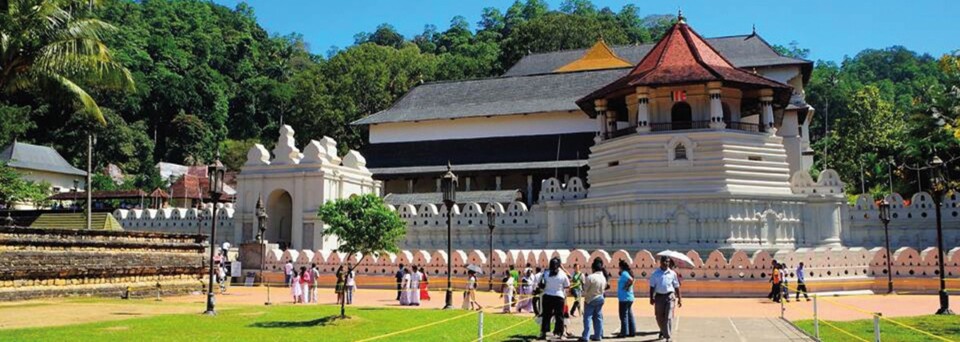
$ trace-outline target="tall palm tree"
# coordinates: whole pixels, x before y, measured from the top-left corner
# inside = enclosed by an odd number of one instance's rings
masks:
[[[97,19],[77,17],[78,11],[86,7],[87,1],[65,0],[0,0],[0,94],[8,94],[28,89],[38,89],[45,92],[72,96],[76,102],[78,110],[105,124],[105,119],[96,102],[81,85],[86,85],[117,89],[132,89],[134,83],[129,71],[113,59],[109,50],[102,40],[105,33],[115,30],[114,26]]]

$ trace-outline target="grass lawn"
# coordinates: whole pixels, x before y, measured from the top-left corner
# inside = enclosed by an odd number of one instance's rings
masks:
[[[216,318],[195,314],[174,314],[67,326],[8,330],[0,330],[0,340],[7,341],[67,340],[74,341],[102,341],[106,340],[139,341],[192,341],[211,340],[234,341],[244,340],[265,341],[298,341],[303,340],[352,341],[376,336],[466,314],[461,310],[412,310],[381,308],[347,308],[347,315],[351,317],[344,320],[338,319],[339,307],[326,305],[312,306],[285,306],[270,307],[238,307],[221,310]],[[471,341],[477,339],[477,314],[470,315],[407,333],[393,336],[376,341]],[[529,317],[485,313],[485,335],[516,325],[486,340],[521,340],[535,337],[538,329]]]
[[[952,341],[960,341],[960,316],[942,316],[931,315],[925,316],[894,318],[892,320],[945,338]],[[885,341],[902,341],[906,342],[919,341],[943,341],[884,320],[880,320],[881,338]],[[829,323],[868,341],[872,341],[874,337],[873,326],[873,319],[842,322],[829,321]],[[860,341],[825,324],[820,324],[820,334],[821,340],[826,342],[841,341]],[[794,322],[799,327],[812,335],[814,331],[812,319]]]

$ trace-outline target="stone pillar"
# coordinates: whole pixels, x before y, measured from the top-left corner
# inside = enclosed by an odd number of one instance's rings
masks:
[[[502,190],[501,187],[502,181],[502,177],[500,176],[496,176],[495,178],[496,190]]]
[[[435,191],[439,193],[441,192],[441,180],[440,178],[436,178],[435,182],[436,184],[436,189]]]
[[[412,178],[408,178],[410,179],[407,179],[407,192],[409,193],[413,193],[414,191],[414,181]]]
[[[721,97],[722,90],[721,89],[721,82],[709,82],[707,86],[708,88],[710,108],[710,120],[709,127],[715,129],[722,129],[726,127],[726,125],[723,121],[723,113]]]
[[[471,191],[471,177],[467,176],[466,178],[465,176],[465,191]]]
[[[595,102],[595,110],[598,114],[598,122],[600,126],[600,133],[601,139],[608,139],[611,133],[609,127],[606,108],[607,103],[605,99],[596,99]]]
[[[636,87],[636,94],[638,103],[637,122],[637,132],[640,133],[648,132],[651,130],[650,125],[649,102],[649,92],[651,90],[647,87]]]
[[[769,134],[776,134],[776,129],[774,126],[774,118],[772,105],[773,97],[773,90],[769,89],[764,89],[760,91],[761,115],[761,119],[760,121],[765,131]]]
[[[531,175],[527,175],[527,186],[526,193],[527,201],[526,201],[528,206],[532,205],[533,201],[533,176]]]

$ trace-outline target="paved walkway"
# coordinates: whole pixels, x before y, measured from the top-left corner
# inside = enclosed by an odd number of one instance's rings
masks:
[[[777,318],[690,317],[686,318],[681,317],[674,332],[673,339],[677,341],[729,341],[734,342],[757,341],[812,341],[812,340],[792,326]],[[659,330],[654,319],[645,317],[637,317],[637,324],[638,336],[634,338],[622,339],[616,341],[655,341]],[[605,316],[604,327],[604,338],[612,338],[615,333],[619,331],[619,320],[614,316]],[[582,321],[579,316],[570,320],[569,332],[577,334],[583,331]],[[550,339],[556,341],[567,341],[576,339],[575,337],[571,339]]]

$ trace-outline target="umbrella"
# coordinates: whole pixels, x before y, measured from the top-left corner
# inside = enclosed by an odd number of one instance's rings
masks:
[[[656,254],[659,256],[666,256],[683,262],[687,264],[688,266],[693,267],[695,266],[693,262],[689,257],[682,253],[676,251],[670,250],[666,250]]]
[[[471,264],[466,267],[469,270],[473,271],[478,274],[483,274],[483,271],[481,267],[477,265]]]

